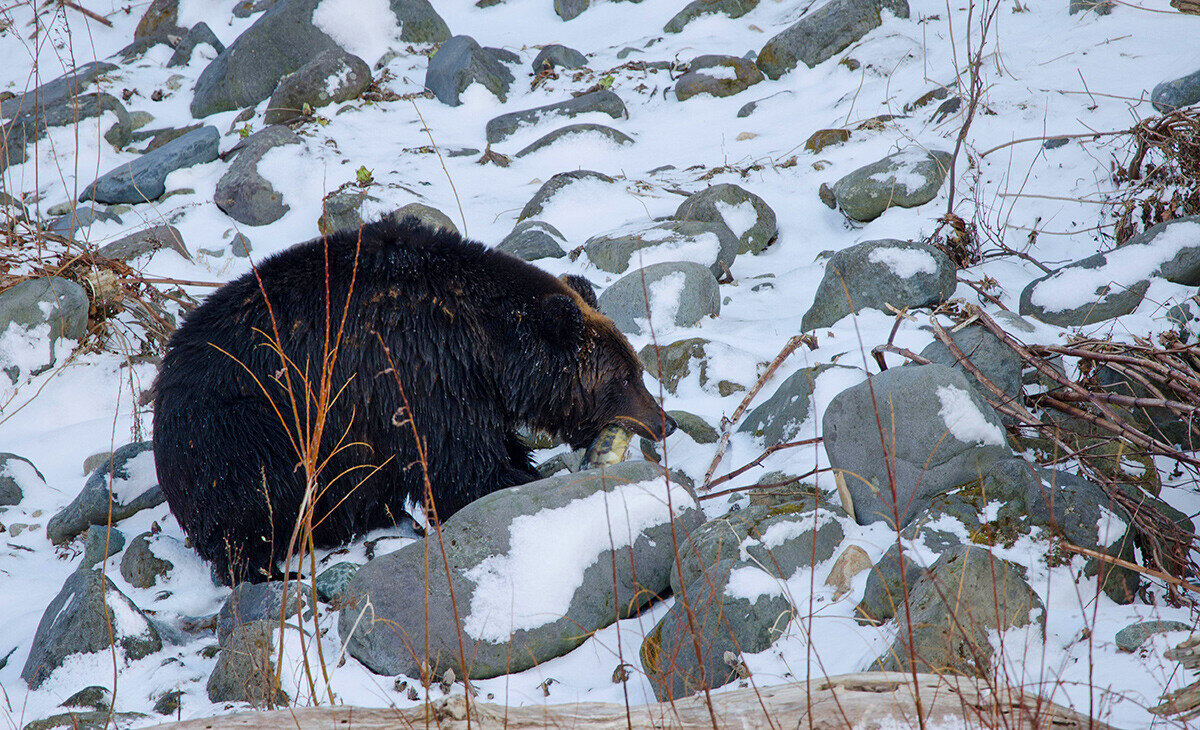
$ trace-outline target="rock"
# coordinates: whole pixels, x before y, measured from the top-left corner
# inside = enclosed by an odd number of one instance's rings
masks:
[[[1134,623],[1118,631],[1115,636],[1115,642],[1120,650],[1127,652],[1135,651],[1152,636],[1156,634],[1177,631],[1192,631],[1194,626],[1178,621],[1163,621],[1154,620]]]
[[[1089,325],[1136,311],[1149,286],[1149,277],[1158,276],[1174,283],[1189,286],[1200,286],[1200,216],[1189,216],[1158,224],[1135,236],[1115,250],[1086,257],[1031,282],[1020,295],[1019,313],[1062,327]]]
[[[62,702],[60,706],[66,708],[105,710],[112,708],[112,694],[108,688],[96,685],[92,685],[77,692]]]
[[[928,202],[935,197],[943,182],[949,169],[950,155],[944,152],[910,148],[894,154],[856,170],[837,181],[831,188],[838,206],[847,217],[862,222],[874,220],[890,207],[913,208]]]
[[[282,611],[286,608],[286,619],[302,611],[309,611],[313,604],[311,587],[299,584],[293,580],[285,585],[283,581],[273,581],[261,583],[238,583],[216,616],[218,642],[224,648],[238,628],[257,622],[278,622]]]
[[[816,378],[822,373],[834,366],[820,364],[807,368],[802,368],[781,383],[772,396],[748,414],[738,428],[739,432],[753,434],[769,446],[786,442],[796,436],[809,416],[811,399]]]
[[[80,567],[83,570],[91,569],[109,557],[121,551],[125,544],[125,537],[118,529],[99,525],[91,525],[86,532],[84,555]]]
[[[73,238],[76,231],[84,228],[88,228],[97,223],[111,222],[122,223],[122,219],[117,215],[106,209],[102,209],[91,205],[77,206],[69,212],[51,220],[48,226],[49,231],[68,238]]]
[[[561,233],[550,224],[537,220],[526,220],[516,224],[513,230],[497,245],[498,249],[519,257],[528,262],[542,258],[561,258],[566,255],[564,248],[565,240]]]
[[[178,27],[178,0],[153,0],[139,21],[134,33],[134,39],[153,37],[164,37],[169,34],[181,35],[185,29]]]
[[[518,222],[538,217],[553,197],[559,193],[565,188],[580,184],[586,185],[600,183],[611,184],[616,183],[614,179],[601,173],[587,170],[577,170],[556,174],[544,183],[530,200],[523,208],[517,218]]]
[[[872,564],[865,550],[856,545],[849,545],[842,552],[835,561],[825,581],[825,585],[835,588],[834,601],[848,593],[852,590],[852,581],[861,573],[870,569]]]
[[[240,223],[253,226],[267,225],[281,218],[290,208],[269,182],[258,173],[258,164],[267,152],[275,147],[301,143],[300,138],[286,127],[274,125],[253,134],[239,145],[240,149],[216,185],[214,200],[218,208]]]
[[[604,468],[540,480],[488,494],[451,516],[441,527],[442,543],[450,569],[449,577],[441,559],[426,561],[426,545],[420,541],[363,565],[347,589],[347,606],[339,615],[339,629],[350,653],[377,674],[420,676],[422,660],[440,677],[449,667],[461,678],[482,679],[520,671],[570,651],[597,630],[629,615],[667,589],[674,559],[670,546],[672,530],[684,534],[703,519],[693,494],[677,483],[670,486],[671,511],[666,510],[668,496],[663,469],[649,462],[631,461]],[[555,550],[544,550],[547,531],[555,535]],[[455,621],[448,580],[458,607]],[[429,646],[428,656],[409,648]],[[606,513],[619,523],[606,527]],[[460,645],[469,665],[462,667]],[[549,584],[544,575],[556,576]]]
[[[639,359],[648,373],[659,381],[668,392],[675,394],[679,384],[692,370],[693,360],[699,375],[699,383],[702,387],[708,383],[707,368],[707,347],[713,344],[709,340],[697,337],[677,341],[665,346],[657,345],[653,343],[647,345],[638,353]]]
[[[811,68],[837,54],[881,24],[880,3],[873,0],[831,0],[804,15],[795,23],[769,40],[759,53],[756,62],[765,75],[775,81],[802,62]],[[901,17],[908,17],[908,0],[898,0],[888,6]]]
[[[1025,364],[1023,359],[988,330],[980,325],[973,325],[949,333],[951,339],[971,363],[1002,391],[1010,402],[1020,402],[1022,395],[1022,383],[1021,374]],[[969,382],[976,383],[975,377],[964,368],[950,349],[939,340],[936,340],[921,351],[921,356],[936,363],[953,367],[961,371]],[[990,399],[994,399],[993,395],[985,391],[980,383],[976,388]]]
[[[554,0],[554,11],[565,21],[572,20],[588,8],[590,0]]]
[[[1158,112],[1165,114],[1200,102],[1200,69],[1192,73],[1177,79],[1162,82],[1156,85],[1151,92],[1150,99],[1153,105]]]
[[[80,570],[68,577],[61,591],[48,605],[38,626],[27,661],[21,674],[32,689],[36,689],[72,654],[100,652],[117,643],[126,659],[131,661],[142,658],[162,649],[162,642],[156,630],[138,608],[100,571]]]
[[[827,147],[842,143],[850,139],[851,131],[844,129],[820,129],[813,133],[809,138],[804,145],[805,149],[815,154]]]
[[[100,248],[98,253],[103,256],[124,261],[130,261],[144,255],[151,254],[163,248],[170,248],[188,260],[192,260],[183,241],[181,232],[172,225],[164,224],[142,229],[105,245]]]
[[[47,535],[54,544],[60,545],[83,533],[90,525],[108,525],[111,501],[111,519],[114,524],[140,511],[163,503],[165,498],[158,486],[151,441],[134,443],[118,448],[109,460],[89,476],[81,492],[71,503],[52,518],[47,525]]]
[[[722,183],[707,188],[690,196],[679,206],[674,215],[677,220],[722,221],[739,240],[737,253],[760,254],[777,236],[776,216],[774,212],[762,198],[734,184]]]
[[[431,91],[438,100],[450,106],[461,105],[460,95],[470,84],[478,82],[502,102],[506,101],[508,90],[515,77],[500,61],[496,49],[482,48],[472,37],[463,35],[450,38],[430,57],[424,86]]]
[[[831,467],[840,474],[853,501],[855,517],[861,525],[883,520],[902,528],[929,499],[954,487],[976,480],[999,460],[1012,456],[998,416],[960,372],[941,364],[892,368],[837,394],[825,410],[822,432]],[[888,479],[894,477],[894,490]]]
[[[232,13],[234,17],[245,18],[257,13],[262,12],[270,8],[278,0],[242,0],[233,7]]]
[[[407,216],[413,216],[429,227],[446,230],[455,233],[459,233],[458,229],[450,218],[435,208],[419,203],[414,202],[405,205],[390,214],[395,220],[400,220]]]
[[[594,236],[585,243],[584,249],[589,259],[597,268],[610,273],[623,273],[632,265],[640,267],[666,262],[690,261],[706,265],[715,277],[725,276],[737,255],[739,241],[723,222],[668,220],[647,228],[643,223],[627,226],[610,233]]]
[[[4,136],[5,146],[0,152],[0,171],[11,165],[19,164],[27,159],[26,146],[41,138],[49,127],[73,125],[86,118],[98,117],[106,111],[114,114],[118,121],[106,134],[106,139],[118,149],[128,142],[132,131],[130,116],[119,100],[107,94],[94,92],[56,98],[37,104],[31,100],[23,102],[23,106],[15,107],[16,113],[12,118],[0,125],[0,133]]]
[[[631,144],[635,141],[620,131],[604,125],[585,123],[569,125],[549,133],[517,152],[515,157],[520,158],[548,147],[561,140],[569,137],[573,139],[578,136],[584,136],[609,142],[615,146]]]
[[[131,585],[138,588],[152,588],[160,577],[164,577],[170,570],[174,569],[174,564],[157,556],[152,549],[152,544],[163,539],[161,533],[145,532],[134,538],[122,557],[120,568],[121,575]]]
[[[663,262],[633,271],[610,285],[599,297],[600,310],[623,332],[635,333],[652,318],[654,327],[690,327],[698,323],[706,316],[717,316],[720,310],[719,288],[715,278],[707,267],[691,262]]]
[[[318,229],[322,235],[328,235],[338,231],[350,231],[357,230],[364,224],[363,209],[368,201],[378,203],[380,199],[373,197],[362,188],[348,187],[332,192],[322,200],[322,213],[317,222]]]
[[[263,117],[263,122],[268,125],[282,124],[301,118],[305,108],[314,109],[351,100],[357,97],[371,85],[372,77],[368,64],[360,58],[335,47],[323,51],[297,70],[282,77],[275,89]]]
[[[299,69],[324,51],[339,48],[332,39],[313,25],[313,14],[321,0],[280,0],[274,4],[206,67],[195,84],[195,93],[190,109],[194,117],[201,118],[220,112],[252,106],[269,97],[282,77]],[[451,37],[448,28],[426,0],[390,0],[389,5],[402,26],[400,40],[412,43],[441,42]]]
[[[232,633],[219,654],[216,665],[206,685],[207,697],[213,702],[249,702],[253,707],[271,707],[287,704],[287,695],[281,690],[273,659],[274,655],[273,630],[276,623],[266,620],[256,620],[237,627]]]
[[[317,575],[315,582],[316,595],[320,600],[338,605],[340,605],[345,596],[347,586],[356,574],[361,566],[357,564],[348,562],[339,562],[327,568]]]
[[[682,410],[670,410],[667,414],[675,420],[679,430],[685,433],[698,444],[705,444],[716,443],[720,436],[713,427],[697,415]]]
[[[486,139],[489,144],[497,144],[517,132],[520,128],[561,117],[573,117],[592,112],[604,113],[614,119],[627,118],[629,114],[624,104],[616,94],[606,89],[602,89],[563,101],[532,109],[504,114],[490,120],[486,126]]]
[[[676,81],[675,89],[676,97],[680,102],[700,94],[709,94],[715,97],[732,96],[763,80],[763,74],[752,61],[732,56],[712,55],[704,55],[694,59],[688,66],[688,71]]]
[[[686,25],[696,18],[707,14],[722,13],[733,19],[739,18],[754,9],[758,4],[758,0],[694,0],[689,3],[666,23],[663,28],[664,33],[680,33]]]
[[[27,492],[35,494],[46,494],[47,488],[44,478],[31,461],[15,454],[0,451],[0,506],[7,506],[19,504]]]
[[[108,172],[86,188],[79,197],[80,202],[91,200],[103,203],[139,203],[157,200],[166,192],[165,181],[168,174],[176,170],[216,160],[218,152],[219,134],[215,127],[203,126],[143,155],[137,159]]]
[[[101,75],[119,69],[113,64],[94,60],[81,66],[30,91],[0,102],[0,118],[8,119],[27,114],[43,115],[51,108],[61,106],[68,100],[79,95]]]
[[[849,314],[870,308],[888,312],[887,304],[898,309],[936,305],[948,299],[956,288],[956,267],[943,252],[927,244],[889,239],[858,243],[838,252],[829,260],[812,305],[802,319],[801,327],[805,331],[831,326]]]
[[[913,671],[909,645],[915,659],[916,671],[986,677],[991,675],[990,660],[993,652],[988,633],[1028,625],[1039,612],[1044,623],[1046,609],[1024,580],[1022,568],[994,557],[985,548],[960,546],[943,554],[911,589],[909,600],[911,615],[908,625],[899,627],[900,636],[888,651],[872,665],[872,671]]]
[[[233,237],[229,247],[233,256],[240,258],[248,258],[252,249],[251,243],[248,237],[238,231]]]
[[[532,71],[536,74],[548,66],[566,69],[575,69],[587,67],[587,58],[579,51],[560,44],[548,44],[543,47],[532,63]]]
[[[196,46],[202,43],[209,45],[218,55],[225,50],[225,46],[217,37],[207,23],[201,22],[194,25],[186,34],[176,47],[171,59],[165,64],[168,68],[187,65],[191,60],[192,54]]]
[[[1110,0],[1070,0],[1068,8],[1070,15],[1075,15],[1082,12],[1092,11],[1096,14],[1101,16],[1110,14],[1115,7],[1115,3]]]
[[[114,712],[108,708],[100,710],[81,710],[58,714],[26,724],[22,730],[56,730],[60,728],[64,730],[107,730],[111,728],[128,728],[149,716],[138,712]]]
[[[44,355],[24,355],[11,362],[8,353],[0,353],[0,365],[15,383],[23,368],[28,370],[27,375],[36,375],[56,364],[56,344],[60,338],[80,340],[86,332],[89,303],[83,288],[72,281],[58,277],[45,277],[22,281],[0,293],[0,332],[11,338],[15,333],[37,340],[32,346],[38,349],[44,348]],[[17,329],[9,329],[15,324]]]
[[[773,98],[782,96],[789,97],[793,95],[793,91],[785,90],[776,93],[764,98],[749,102],[741,107],[737,113],[738,118],[748,117],[755,112],[759,105]]]

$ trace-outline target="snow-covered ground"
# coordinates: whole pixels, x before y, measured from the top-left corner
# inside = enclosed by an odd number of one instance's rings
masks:
[[[936,103],[905,113],[904,106],[965,70],[968,33],[980,41],[963,0],[913,0],[908,20],[885,13],[882,26],[816,69],[800,68],[732,97],[674,100],[668,71],[614,70],[610,85],[630,109],[628,120],[578,118],[613,125],[636,140],[624,148],[587,140],[553,146],[502,167],[417,151],[433,142],[442,150],[484,147],[484,124],[497,114],[553,103],[601,81],[606,72],[630,60],[685,62],[706,52],[744,56],[795,20],[809,3],[765,0],[739,20],[710,14],[665,37],[660,28],[683,6],[682,0],[600,1],[572,22],[562,22],[548,0],[510,0],[483,10],[467,2],[435,2],[452,31],[519,54],[524,64],[505,104],[475,84],[453,108],[425,98],[318,110],[329,122],[303,126],[304,145],[275,148],[259,166],[291,207],[275,224],[242,228],[212,204],[215,185],[227,165],[218,161],[174,172],[167,191],[190,189],[79,233],[97,246],[147,225],[168,222],[180,229],[194,260],[163,250],[144,263],[144,275],[221,283],[249,270],[252,262],[227,253],[234,230],[251,239],[253,261],[316,235],[322,198],[366,167],[373,174],[376,213],[418,200],[445,212],[468,236],[498,243],[539,185],[557,172],[589,168],[617,178],[619,185],[560,197],[544,217],[579,247],[589,236],[674,213],[683,192],[731,181],[762,197],[778,214],[779,240],[761,255],[736,258],[720,315],[684,331],[656,325],[659,343],[698,335],[731,348],[710,362],[709,377],[749,385],[799,328],[823,273],[822,254],[875,238],[919,240],[931,234],[946,207],[946,185],[932,202],[853,226],[819,200],[818,187],[909,145],[951,151],[962,124],[962,112],[934,122]],[[1033,140],[982,153],[1014,140],[1121,130],[1154,113],[1146,98],[1153,85],[1200,69],[1200,17],[1176,14],[1164,0],[1121,1],[1108,16],[1067,13],[1067,0],[1004,3],[989,36],[982,72],[987,91],[966,142],[975,166],[959,155],[956,212],[991,235],[1051,266],[1108,248],[1104,196],[1114,190],[1113,164],[1127,160],[1128,136],[1078,137],[1051,151]],[[45,536],[45,522],[79,492],[86,457],[148,436],[151,416],[137,399],[153,380],[155,368],[108,353],[79,353],[69,365],[11,387],[0,377],[0,449],[33,460],[51,488],[0,515],[7,530],[0,543],[0,725],[16,727],[51,714],[67,695],[89,684],[115,685],[115,709],[148,713],[160,693],[181,688],[184,719],[230,710],[209,702],[203,686],[216,661],[202,652],[216,640],[203,636],[116,669],[109,652],[73,658],[35,692],[19,676],[43,610],[79,561],[79,542],[55,550]],[[1074,564],[1048,570],[1031,541],[1020,541],[1001,555],[1030,567],[1029,582],[1047,607],[1046,635],[1018,630],[996,639],[1009,680],[1121,727],[1163,724],[1146,711],[1162,693],[1193,679],[1162,655],[1185,635],[1158,635],[1132,655],[1116,650],[1115,631],[1144,618],[1194,621],[1189,611],[1158,605],[1112,603]],[[775,647],[745,660],[758,685],[862,670],[891,643],[890,628],[859,627],[851,618],[867,577],[860,573],[850,594],[837,598],[824,583],[829,563],[795,576],[785,584],[801,613]],[[584,700],[638,703],[654,700],[637,659],[641,639],[667,608],[663,605],[598,632],[571,654],[519,674],[474,683],[482,697],[514,704]],[[81,0],[114,23],[110,29],[68,8],[41,18],[46,31],[31,40],[32,2],[7,9],[13,23],[0,36],[0,89],[20,93],[82,62],[106,58],[128,43],[145,5]],[[135,153],[116,153],[101,137],[116,117],[109,115],[54,129],[31,149],[31,160],[4,171],[4,188],[44,214]],[[165,68],[172,51],[162,45],[105,78],[104,90],[155,116],[151,127],[191,125],[191,87],[213,54],[202,44],[186,67]],[[337,35],[372,66],[391,48],[387,86],[400,95],[421,91],[428,58],[406,44],[392,42],[394,26],[384,1],[328,0],[329,17],[354,20]],[[130,588],[110,558],[106,572],[134,602],[168,624],[217,611],[228,592],[209,582],[206,564],[181,547],[170,582],[152,589]],[[835,361],[875,371],[866,350],[886,340],[895,318],[868,310],[818,334],[819,349],[797,351],[775,375],[776,384],[800,367]],[[348,658],[329,662],[332,689],[340,702],[381,706],[414,704],[391,677],[378,677]],[[1156,282],[1139,312],[1085,330],[1122,337],[1162,331],[1164,309],[1194,293],[1185,287]],[[576,82],[568,71],[530,91],[529,61],[547,43],[562,43],[588,54],[590,69]],[[1018,257],[991,258],[960,276],[998,281],[997,295],[1014,310],[1020,289],[1043,272]],[[256,18],[232,18],[233,0],[182,0],[179,25],[205,20],[227,45]],[[717,424],[744,398],[702,390],[692,379],[665,402]],[[828,463],[819,447],[783,450],[727,486],[749,485],[768,470],[806,471]],[[814,130],[856,125],[884,113],[900,117],[813,155],[802,147]],[[814,413],[797,438],[816,436],[825,403],[862,375],[839,368],[817,378]],[[666,442],[670,464],[701,480],[714,452],[678,434]],[[300,702],[309,702],[295,631],[285,637],[284,689]],[[130,518],[120,529],[131,539],[156,521],[169,536],[183,537],[165,505]],[[875,560],[896,537],[878,524],[847,535]],[[538,262],[552,273],[581,273],[602,287],[618,277],[566,258]],[[756,457],[763,445],[735,434],[718,474]],[[895,344],[918,351],[932,339],[919,316],[899,328]],[[1194,485],[1182,484],[1162,496],[1190,515],[1200,510]],[[511,155],[555,127],[540,125],[505,140],[495,149]],[[241,138],[230,130],[236,111],[206,118],[221,131],[223,152]],[[626,684],[613,683],[613,670],[624,661],[637,669]],[[340,655],[336,629],[323,636],[326,660]],[[1030,339],[1058,342],[1066,333],[1044,325]],[[742,104],[766,98],[750,117],[735,116]],[[976,291],[961,283],[955,295],[978,303]],[[729,507],[719,498],[705,504],[714,517]],[[773,275],[773,288],[750,289],[761,275]],[[616,54],[627,46],[643,50],[622,60]]]

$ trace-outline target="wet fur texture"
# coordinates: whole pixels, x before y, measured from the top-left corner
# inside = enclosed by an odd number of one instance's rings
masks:
[[[219,289],[191,314],[171,338],[155,387],[154,446],[159,481],[173,512],[201,556],[213,562],[217,577],[227,582],[266,580],[286,551],[304,496],[305,476],[294,441],[305,434],[314,409],[305,407],[301,373],[306,373],[315,392],[326,347],[326,328],[334,339],[349,299],[348,315],[332,372],[332,390],[340,393],[328,413],[319,452],[325,465],[318,474],[315,542],[326,547],[400,520],[406,501],[423,502],[424,482],[409,415],[425,447],[435,506],[441,520],[486,493],[539,478],[516,428],[526,424],[561,436],[575,447],[586,446],[606,423],[623,420],[646,436],[662,437],[669,421],[642,383],[641,367],[627,340],[595,307],[595,296],[587,282],[574,276],[562,281],[514,257],[409,219],[386,220],[298,245],[260,263],[257,270]],[[276,342],[289,359],[299,418],[294,417]],[[397,377],[412,408],[406,413]],[[396,367],[389,373],[385,344]]]

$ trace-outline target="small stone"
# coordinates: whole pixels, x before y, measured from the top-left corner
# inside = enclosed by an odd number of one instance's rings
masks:
[[[124,261],[129,261],[148,254],[152,254],[163,248],[169,248],[177,252],[184,258],[190,261],[191,257],[183,241],[182,235],[178,229],[168,224],[162,224],[143,229],[100,247],[99,253],[103,256]]]
[[[455,233],[459,233],[458,229],[450,218],[440,211],[430,206],[415,202],[404,205],[390,214],[396,221],[408,216],[415,217],[427,226],[436,229],[440,229]]]
[[[151,543],[160,539],[154,532],[147,532],[136,536],[122,557],[120,568],[121,575],[130,585],[140,588],[151,588],[174,567],[174,563],[156,556],[151,547]]]
[[[777,235],[776,215],[772,208],[760,197],[735,184],[721,183],[707,188],[688,197],[677,209],[673,218],[684,221],[691,220],[721,222],[739,239],[737,253],[759,254],[767,248]]]
[[[60,706],[66,708],[89,709],[100,711],[110,709],[112,705],[112,696],[108,688],[97,685],[93,685],[78,691],[62,702]]]
[[[172,690],[163,693],[155,701],[153,708],[156,713],[163,716],[178,715],[181,705],[181,699],[184,694],[182,690]]]
[[[224,648],[237,628],[255,622],[275,623],[279,621],[281,612],[286,608],[285,618],[290,617],[302,610],[307,610],[312,604],[311,587],[298,585],[295,581],[287,582],[286,589],[282,580],[262,583],[241,583],[236,586],[217,615],[217,632],[219,644]]]
[[[46,529],[47,535],[55,545],[60,545],[83,533],[92,525],[105,525],[121,521],[144,509],[159,505],[166,500],[157,483],[151,442],[136,442],[117,449],[109,460],[96,469],[88,478],[80,494],[49,521]]]
[[[532,69],[535,74],[547,66],[568,69],[575,69],[587,67],[587,59],[583,54],[576,50],[560,44],[550,44],[543,47],[532,63]]]
[[[676,423],[678,428],[689,436],[698,444],[705,444],[716,443],[720,436],[713,427],[697,415],[682,410],[672,410],[667,413]]]
[[[348,562],[339,562],[325,569],[318,574],[315,581],[316,595],[323,601],[339,605],[344,596],[346,588],[350,581],[358,571],[361,566]]]
[[[833,185],[832,190],[838,206],[849,218],[862,222],[868,222],[878,217],[887,209],[894,206],[909,208],[920,206],[932,200],[940,188],[948,172],[950,155],[946,152],[917,149],[906,149],[851,172]]]
[[[97,525],[91,525],[86,532],[84,556],[80,565],[80,569],[89,569],[102,562],[107,558],[121,551],[125,544],[125,537],[118,529]]]
[[[848,545],[835,561],[824,584],[836,589],[834,595],[835,600],[850,592],[854,578],[862,572],[871,568],[872,564],[865,550],[856,545]]]
[[[322,202],[322,213],[317,222],[318,229],[322,235],[329,235],[341,231],[351,231],[359,229],[364,223],[363,210],[368,201],[379,202],[378,198],[370,195],[364,190],[351,187],[330,194]]]
[[[533,218],[537,218],[553,197],[567,187],[582,183],[585,184],[595,182],[611,184],[615,183],[614,179],[604,174],[588,170],[576,170],[568,172],[558,173],[544,183],[522,209],[517,218],[518,222]]]
[[[1152,636],[1156,634],[1177,631],[1191,631],[1195,627],[1178,621],[1163,621],[1156,620],[1135,623],[1120,630],[1115,636],[1115,642],[1120,650],[1127,652],[1134,652]]]
[[[834,56],[881,24],[880,3],[870,0],[831,0],[805,14],[794,24],[772,38],[760,51],[756,63],[767,77],[776,80],[802,62],[810,68]],[[907,0],[898,0],[887,6],[901,17],[909,17]]]
[[[1200,69],[1192,73],[1177,79],[1162,82],[1156,85],[1152,91],[1150,98],[1155,109],[1164,114],[1200,102]]]
[[[586,10],[589,6],[589,0],[554,0],[553,6],[557,15],[565,21],[572,20]]]
[[[664,261],[693,261],[707,265],[715,276],[724,276],[732,265],[737,253],[739,241],[724,222],[667,220],[647,228],[643,224],[628,226],[613,232],[594,236],[585,243],[584,250],[590,260],[597,268],[610,273],[623,273],[633,264],[641,267]]]
[[[516,153],[515,157],[520,158],[548,147],[568,137],[573,141],[577,138],[584,137],[606,141],[615,146],[632,144],[634,140],[620,131],[607,126],[598,124],[585,123],[566,126],[545,135]]]
[[[689,64],[687,72],[677,80],[675,90],[677,100],[683,101],[700,94],[709,94],[715,97],[724,97],[736,94],[763,80],[763,74],[751,61],[733,56],[703,55],[695,59]]]
[[[538,220],[527,220],[517,223],[512,232],[497,245],[498,249],[519,257],[528,262],[543,258],[561,258],[566,255],[564,238],[558,230],[549,224]]]
[[[555,117],[572,117],[591,112],[602,112],[615,119],[628,118],[628,112],[624,104],[616,94],[605,88],[560,102],[532,109],[508,113],[491,119],[486,126],[486,139],[489,144],[497,144],[517,132],[520,128],[549,120]]]
[[[851,134],[849,130],[841,129],[821,129],[813,133],[805,143],[805,149],[813,153],[818,153],[825,148],[833,145],[840,144],[850,139]]]
[[[0,506],[7,506],[19,504],[27,491],[36,494],[42,493],[47,488],[44,478],[31,461],[17,455],[5,452],[0,452]]]
[[[193,52],[196,46],[202,43],[208,45],[219,54],[225,50],[224,46],[206,22],[199,22],[190,29],[176,47],[171,59],[165,64],[168,68],[186,65],[190,63]]]
[[[61,339],[80,340],[86,331],[89,302],[84,289],[75,282],[57,276],[23,280],[0,293],[0,332],[7,332],[14,325],[20,330],[37,336],[38,340],[34,347],[44,350],[44,354],[36,358],[24,358],[31,362],[36,359],[40,364],[31,366],[32,370],[24,375],[36,375],[52,367],[56,361],[57,342]],[[15,364],[4,370],[15,383],[21,372]]]
[[[506,100],[509,87],[514,80],[512,73],[500,61],[498,49],[483,48],[470,36],[461,35],[452,37],[441,45],[436,53],[430,57],[424,86],[431,91],[438,100],[450,106],[461,105],[460,94],[476,81],[482,85],[502,102]]]
[[[232,631],[220,653],[215,667],[206,685],[207,697],[213,702],[248,702],[255,707],[272,707],[287,703],[287,695],[281,690],[273,659],[274,653],[273,631],[275,623],[267,620],[255,620],[239,626]]]

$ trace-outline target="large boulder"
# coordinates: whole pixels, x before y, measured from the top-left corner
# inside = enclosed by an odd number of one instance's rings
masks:
[[[575,170],[567,172],[558,173],[542,184],[531,199],[524,206],[518,216],[518,222],[533,218],[537,218],[550,203],[554,197],[568,187],[615,183],[614,179],[602,173],[588,170]]]
[[[908,0],[885,0],[883,4],[877,0],[831,0],[809,11],[795,23],[769,40],[759,53],[756,60],[758,67],[773,81],[802,62],[811,68],[837,54],[881,24],[880,5],[884,5],[901,17],[908,17]]]
[[[816,378],[829,369],[843,366],[820,364],[807,368],[802,368],[781,383],[771,397],[751,411],[744,419],[737,431],[752,434],[763,439],[768,446],[786,442],[795,437],[809,417]]]
[[[706,265],[716,277],[725,276],[737,255],[738,240],[723,222],[668,220],[648,227],[643,224],[627,226],[612,232],[594,236],[585,243],[584,249],[589,259],[597,268],[610,273],[623,273],[632,265],[639,267],[670,261],[691,261]]]
[[[1200,69],[1192,73],[1176,79],[1161,82],[1155,86],[1151,92],[1150,99],[1156,110],[1163,114],[1198,103],[1200,99]]]
[[[266,125],[283,124],[303,116],[305,106],[314,109],[355,99],[371,85],[372,79],[370,68],[364,60],[337,47],[324,50],[297,70],[282,77],[274,91],[263,118]]]
[[[235,220],[245,225],[257,226],[270,224],[282,217],[290,208],[282,199],[281,195],[258,171],[258,164],[266,153],[274,147],[300,143],[301,139],[289,129],[281,125],[273,125],[253,134],[239,145],[237,154],[216,185],[214,200],[218,208]]]
[[[675,88],[676,98],[681,101],[703,94],[719,97],[731,96],[741,92],[763,80],[763,74],[751,60],[733,56],[707,54],[696,58],[688,64],[688,70],[676,82]]]
[[[78,340],[85,335],[89,308],[87,295],[78,283],[58,277],[45,277],[22,281],[0,293],[0,333],[8,333],[13,326],[31,340],[32,347],[44,353],[32,356],[0,351],[0,365],[14,382],[21,374],[35,375],[51,367],[56,361],[56,344],[61,338]],[[16,347],[16,343],[10,341],[7,347]]]
[[[690,196],[681,203],[674,215],[675,219],[683,221],[693,220],[716,222],[723,222],[739,240],[738,253],[760,254],[777,236],[776,215],[767,203],[760,197],[734,184],[722,183],[707,188]]]
[[[0,454],[0,507],[19,504],[28,492],[33,492],[40,495],[46,493],[47,487],[44,478],[31,461],[15,454],[5,452]]]
[[[942,151],[911,148],[896,153],[853,171],[836,182],[831,188],[833,203],[848,217],[856,221],[868,222],[878,217],[887,209],[893,207],[912,208],[925,204],[935,197],[949,170],[950,154]]]
[[[152,442],[134,442],[119,448],[89,476],[82,490],[72,502],[51,518],[47,525],[47,535],[54,544],[60,545],[83,533],[92,525],[107,525],[110,519],[114,524],[140,511],[164,503],[165,497],[158,486]]]
[[[956,267],[942,251],[924,243],[884,239],[860,243],[837,252],[829,261],[810,308],[802,319],[801,328],[806,331],[831,326],[847,315],[869,308],[889,312],[888,305],[897,309],[936,305],[948,299],[956,289]]]
[[[908,523],[924,501],[964,484],[978,481],[998,460],[1012,456],[1000,418],[961,373],[942,364],[892,368],[838,394],[828,403],[823,420],[824,447],[831,463],[852,499],[854,515],[861,525],[883,520],[898,529]]]
[[[757,7],[759,0],[694,0],[689,3],[666,23],[663,28],[664,33],[679,33],[689,23],[702,15],[720,13],[734,19],[741,17]]]
[[[155,201],[166,193],[165,181],[167,176],[176,170],[212,161],[217,158],[220,135],[216,128],[206,125],[191,131],[107,173],[88,186],[79,196],[80,203],[92,200],[105,204],[124,203],[134,204]]]
[[[611,127],[605,125],[589,123],[579,123],[565,126],[549,133],[531,143],[516,153],[515,157],[520,158],[547,148],[561,141],[577,142],[582,138],[588,138],[608,143],[614,147],[631,144],[635,141],[627,135]]]
[[[705,316],[716,316],[720,310],[719,286],[709,268],[692,262],[663,262],[633,271],[610,285],[599,297],[600,310],[624,333],[637,333],[641,329],[687,327],[696,326]]]
[[[603,113],[614,119],[628,118],[628,111],[620,98],[610,90],[602,89],[563,101],[531,109],[503,114],[490,120],[485,127],[487,144],[497,144],[517,132],[520,128],[556,118],[569,118],[593,112]]]
[[[443,524],[439,534],[375,559],[361,567],[347,588],[338,627],[349,652],[375,673],[421,677],[423,663],[439,676],[451,667],[459,677],[480,679],[518,672],[571,651],[595,631],[632,614],[656,596],[666,593],[674,563],[671,534],[685,534],[703,520],[697,502],[688,489],[670,480],[659,465],[635,460],[607,468],[550,478],[494,492],[461,509]]]
[[[513,74],[500,61],[510,53],[499,49],[481,47],[472,37],[463,35],[452,37],[440,46],[437,52],[430,57],[424,85],[440,101],[450,106],[461,105],[460,96],[472,83],[480,83],[502,102],[506,100],[509,87],[514,80]]]

